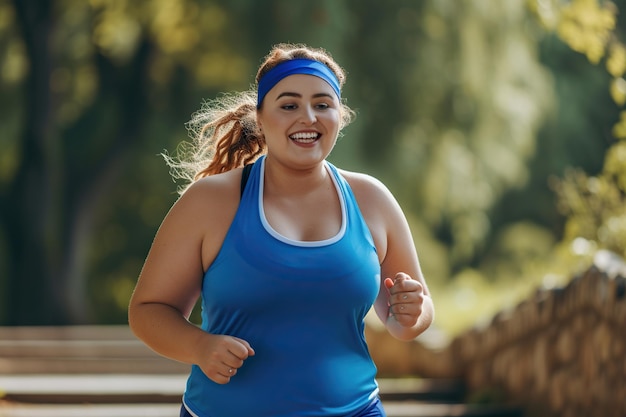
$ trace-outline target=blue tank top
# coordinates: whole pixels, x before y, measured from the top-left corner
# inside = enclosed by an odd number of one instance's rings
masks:
[[[364,319],[380,289],[380,267],[372,237],[349,186],[331,163],[326,163],[340,198],[342,210],[342,228],[336,236],[322,241],[293,241],[274,231],[265,218],[262,202],[265,157],[254,164],[237,212],[217,256],[204,275],[202,290],[202,329],[210,333],[236,336],[248,341],[255,351],[255,356],[249,357],[228,384],[221,385],[209,380],[197,366],[192,367],[183,401],[189,411],[200,417],[277,417],[350,416],[367,406],[377,395],[376,368],[370,356],[364,337]]]

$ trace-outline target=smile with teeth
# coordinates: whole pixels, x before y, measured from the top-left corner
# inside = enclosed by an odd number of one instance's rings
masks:
[[[293,134],[288,137],[294,141],[300,143],[312,143],[316,141],[320,136],[320,134],[315,132],[299,132]]]

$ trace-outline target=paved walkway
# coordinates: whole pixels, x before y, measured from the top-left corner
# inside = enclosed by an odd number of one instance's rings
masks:
[[[88,396],[125,395],[129,396],[149,394],[157,395],[180,396],[184,391],[187,375],[152,375],[120,374],[62,375],[49,374],[51,375],[0,375],[0,393],[7,395],[49,395],[53,396],[70,394]]]

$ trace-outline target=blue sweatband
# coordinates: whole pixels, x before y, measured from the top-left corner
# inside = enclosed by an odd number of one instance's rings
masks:
[[[339,98],[340,96],[340,89],[339,82],[336,76],[327,66],[320,62],[314,60],[304,59],[293,59],[282,62],[263,75],[258,84],[258,89],[257,108],[259,108],[266,94],[279,82],[284,78],[290,75],[299,74],[303,74],[316,76],[326,81],[333,89]]]

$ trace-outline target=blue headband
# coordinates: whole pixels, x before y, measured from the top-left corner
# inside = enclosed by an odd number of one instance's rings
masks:
[[[303,74],[316,76],[326,81],[334,90],[338,97],[340,97],[340,89],[339,82],[335,74],[325,65],[315,60],[303,59],[293,59],[282,62],[263,75],[258,84],[258,91],[257,108],[259,108],[265,96],[276,84],[289,75],[299,74]]]

